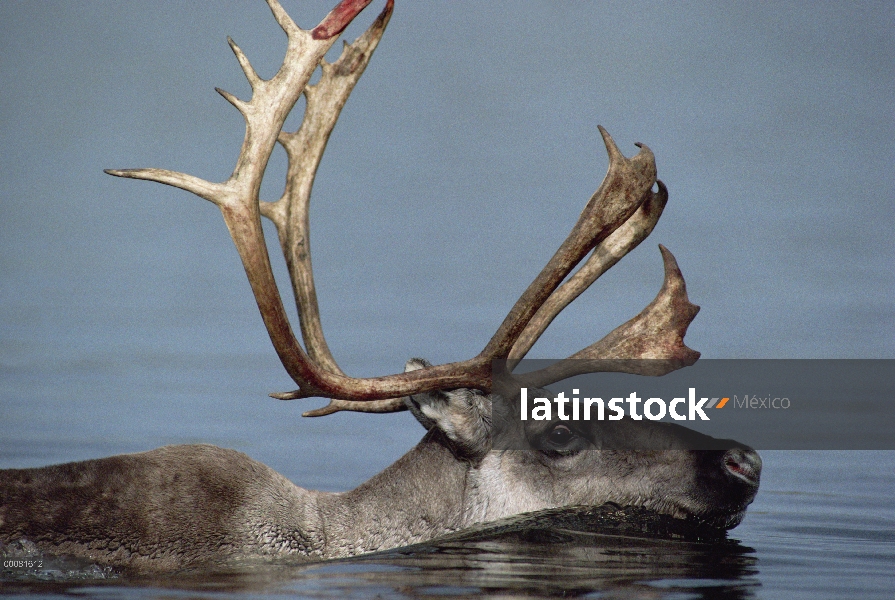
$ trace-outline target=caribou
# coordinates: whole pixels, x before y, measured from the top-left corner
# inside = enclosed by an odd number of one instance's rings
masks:
[[[400,547],[527,512],[609,504],[650,510],[675,519],[691,519],[723,530],[737,526],[757,492],[762,461],[753,449],[733,441],[712,439],[671,423],[630,422],[573,429],[558,421],[517,423],[532,444],[519,450],[495,447],[493,409],[509,392],[497,383],[496,364],[511,372],[560,311],[652,232],[668,200],[667,187],[658,180],[653,152],[641,144],[636,155],[627,159],[604,128],[599,128],[609,156],[608,173],[560,247],[515,304],[480,354],[464,361],[439,365],[412,358],[401,373],[369,378],[350,378],[337,364],[324,339],[311,265],[308,207],[315,174],[331,131],[348,97],[368,63],[394,11],[390,0],[369,28],[329,63],[323,57],[344,29],[372,0],[342,0],[313,30],[300,29],[276,0],[265,0],[288,40],[284,61],[272,79],[261,79],[237,43],[228,42],[252,89],[249,101],[217,89],[244,117],[247,131],[231,177],[220,183],[161,169],[107,170],[113,176],[159,182],[188,191],[217,205],[231,234],[274,347],[297,389],[271,395],[284,401],[322,396],[330,402],[304,416],[324,416],[340,411],[386,413],[409,409],[427,431],[421,442],[398,461],[354,490],[338,494],[306,490],[242,453],[207,445],[168,446],[147,452],[38,468],[0,470],[0,543],[27,540],[48,554],[78,556],[107,565],[160,571],[235,559],[295,557],[329,559]],[[689,301],[681,272],[671,253],[660,245],[666,275],[659,294],[643,311],[596,343],[570,356],[589,369],[645,358],[643,375],[656,375],[654,358],[668,371],[692,364],[700,355],[683,344],[683,336],[699,309]],[[276,284],[262,230],[262,216],[275,223],[299,314],[302,345],[294,334]],[[277,142],[288,156],[287,182],[282,197],[272,202],[260,200],[261,179]],[[655,448],[608,448],[601,441],[618,435],[651,440]],[[302,94],[306,101],[303,123],[295,132],[283,131],[284,121]],[[549,370],[537,380],[544,386],[570,373]],[[308,84],[319,67],[319,81]]]

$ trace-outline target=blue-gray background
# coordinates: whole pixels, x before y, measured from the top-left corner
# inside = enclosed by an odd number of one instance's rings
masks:
[[[321,167],[314,194],[312,240],[324,328],[337,359],[351,375],[395,372],[413,355],[442,363],[478,353],[516,298],[557,247],[604,174],[606,161],[596,126],[603,124],[629,155],[639,140],[653,149],[671,201],[654,234],[556,321],[531,357],[563,357],[594,341],[648,304],[662,282],[658,242],[675,252],[700,312],[687,337],[689,345],[714,358],[895,358],[893,246],[895,138],[895,3],[545,2],[401,2],[370,66],[343,113]],[[299,419],[303,406],[266,399],[266,392],[291,389],[266,336],[232,244],[214,206],[171,187],[106,177],[102,168],[166,167],[221,181],[232,168],[244,129],[240,116],[212,90],[215,85],[247,98],[248,87],[225,42],[228,33],[240,44],[263,76],[272,76],[284,51],[284,37],[262,2],[4,2],[0,4],[0,456],[3,466],[36,465],[195,440],[241,448],[307,486],[351,486],[401,454],[422,432],[407,416]],[[314,26],[335,1],[284,4],[302,26]],[[263,190],[270,200],[282,191],[283,155],[278,151]],[[377,1],[347,33],[352,40],[381,8]]]

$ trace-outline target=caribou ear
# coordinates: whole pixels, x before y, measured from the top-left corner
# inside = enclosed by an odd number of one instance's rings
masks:
[[[464,389],[456,389],[448,391],[439,390],[412,395],[404,399],[407,407],[420,423],[428,430],[436,429],[441,432],[448,441],[451,449],[458,458],[475,461],[481,459],[491,449],[491,397],[476,390]],[[406,363],[405,372],[431,367],[430,363],[424,359],[414,358]]]

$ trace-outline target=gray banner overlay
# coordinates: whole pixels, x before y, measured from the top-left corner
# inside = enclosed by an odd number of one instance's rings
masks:
[[[495,398],[492,409],[494,448],[502,449],[543,447],[561,452],[571,438],[584,448],[655,450],[672,448],[715,449],[731,445],[731,440],[758,449],[895,449],[895,360],[702,360],[691,366],[654,361],[563,361],[523,360],[516,366],[512,375],[506,375],[505,363],[494,363]],[[544,384],[561,376],[589,371],[555,383]]]

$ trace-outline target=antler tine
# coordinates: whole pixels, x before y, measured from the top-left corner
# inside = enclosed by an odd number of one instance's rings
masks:
[[[380,400],[366,401],[354,401],[335,399],[330,399],[329,403],[325,406],[320,408],[307,411],[301,414],[304,417],[319,417],[328,415],[343,411],[368,413],[385,414],[404,411],[408,409],[404,401],[404,397]]]
[[[228,35],[227,40],[229,45],[242,69],[244,74],[252,89],[253,90],[264,82],[257,73],[247,57],[238,45]]]
[[[514,345],[509,355],[511,371],[516,361],[525,356],[558,314],[623,257],[640,244],[652,231],[660,218],[668,199],[668,190],[661,181],[657,181],[658,192],[647,191],[647,199],[640,205],[635,214],[594,249],[593,253],[582,267],[556,290],[540,308],[524,330]]]

